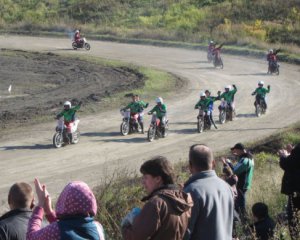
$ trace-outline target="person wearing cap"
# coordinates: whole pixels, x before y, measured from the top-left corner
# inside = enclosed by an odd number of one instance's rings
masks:
[[[256,99],[254,103],[255,108],[259,102],[262,101],[263,101],[264,106],[265,104],[265,109],[267,109],[267,104],[265,99],[266,95],[266,94],[270,92],[270,85],[267,86],[267,88],[262,87],[264,86],[264,82],[263,81],[259,81],[258,83],[258,87],[256,89],[252,94],[253,96],[255,95],[256,97]]]
[[[231,90],[231,86],[229,85],[225,86],[225,90],[221,95],[221,91],[218,91],[218,96],[217,100],[225,99],[223,100],[225,101],[223,104],[223,101],[219,107],[219,109],[220,111],[226,107],[226,103],[227,105],[231,111],[235,111],[234,101],[234,97],[237,91],[237,89],[236,85],[232,84],[233,90]]]
[[[246,213],[246,195],[248,190],[250,190],[252,184],[252,180],[254,168],[254,161],[251,154],[246,150],[245,146],[241,143],[236,143],[231,149],[232,154],[238,157],[238,163],[235,165],[233,165],[228,161],[224,158],[222,158],[222,161],[225,167],[227,165],[231,167],[235,175],[237,175],[238,179],[237,188],[238,194],[235,207],[237,211],[241,214],[242,220]]]

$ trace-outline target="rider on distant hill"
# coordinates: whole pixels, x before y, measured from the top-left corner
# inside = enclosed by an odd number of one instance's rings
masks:
[[[156,112],[156,117],[159,118],[162,129],[162,134],[164,137],[165,133],[164,126],[165,126],[167,118],[166,120],[167,106],[163,103],[163,99],[161,97],[157,97],[156,100],[157,105],[151,110],[148,112],[148,116],[149,115],[153,114],[153,112]],[[153,117],[152,120],[153,122]]]
[[[81,39],[80,32],[79,30],[76,30],[74,36],[74,40],[77,44],[81,43]]]
[[[270,70],[271,65],[273,64],[277,64],[277,55],[280,50],[280,49],[272,51],[274,50],[272,49],[270,49],[268,55],[267,54],[268,67],[269,65],[268,69],[268,73],[272,72]]]
[[[222,92],[218,91],[218,100],[224,99],[226,103],[230,109],[230,110],[234,111],[235,110],[234,101],[234,97],[237,91],[237,89],[235,85],[233,83],[232,87],[235,89],[231,90],[231,86],[229,85],[225,87],[225,92],[221,93]],[[221,104],[219,107],[219,109],[220,111],[226,107],[225,105]]]
[[[122,110],[130,109],[130,114],[133,115],[138,114],[138,121],[141,127],[142,133],[144,133],[143,116],[143,112],[144,108],[147,108],[149,104],[139,100],[139,95],[132,95],[132,102],[131,102]]]
[[[264,82],[263,81],[259,81],[258,85],[258,89],[257,87],[256,89],[252,94],[253,96],[256,95],[256,99],[254,103],[255,108],[256,106],[259,102],[261,100],[262,100],[264,105],[265,105],[265,109],[267,109],[267,104],[265,100],[265,98],[266,94],[270,92],[270,85],[267,86],[267,88],[262,87],[264,86]]]

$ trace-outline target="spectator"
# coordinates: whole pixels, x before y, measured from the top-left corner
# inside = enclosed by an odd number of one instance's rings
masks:
[[[185,183],[184,192],[191,193],[194,203],[192,210],[192,213],[188,228],[184,239],[193,240],[232,240],[233,217],[234,205],[233,195],[229,185],[224,181],[218,177],[213,169],[215,165],[212,151],[207,146],[198,144],[191,146],[189,154],[189,167],[192,175],[189,180]]]
[[[233,147],[231,149],[232,154],[238,157],[238,163],[234,166],[228,161],[224,158],[222,158],[222,160],[224,164],[224,166],[230,166],[235,174],[236,174],[238,178],[237,189],[238,194],[235,207],[237,212],[240,213],[241,220],[245,220],[246,214],[246,196],[247,192],[251,187],[254,168],[254,160],[252,159],[252,155],[247,151],[243,144],[239,143],[238,143]]]
[[[252,212],[254,219],[254,223],[251,227],[255,234],[257,240],[268,240],[273,238],[275,225],[276,225],[274,221],[269,217],[268,210],[268,206],[261,202],[257,202],[259,203],[255,203],[252,207]]]
[[[21,182],[22,183],[15,183],[10,189],[8,195],[8,202],[10,209],[10,211],[3,215],[0,219],[0,240],[26,240],[26,235],[28,222],[32,213],[33,204],[34,200],[34,195],[31,187],[29,184]]]
[[[300,239],[300,179],[300,143],[293,148],[289,144],[286,149],[282,149],[278,151],[280,158],[280,167],[284,170],[284,174],[282,179],[282,183],[281,192],[286,195],[288,195],[288,203],[287,208],[289,227],[290,234],[292,239]]]
[[[56,208],[56,212],[52,210],[51,203],[51,199],[46,189],[45,185],[41,186],[39,180],[35,179],[36,192],[38,199],[38,205],[34,210],[28,225],[27,240],[43,240],[47,239],[56,240],[86,239],[93,240],[104,240],[104,235],[102,227],[99,223],[94,221],[94,217],[97,211],[97,207],[96,200],[88,185],[80,181],[74,181],[65,186],[57,201]],[[51,224],[41,229],[41,224],[45,212],[46,218]]]
[[[141,200],[143,201],[147,201],[139,214],[134,219],[132,225],[123,226],[122,230],[124,239],[127,240],[141,240],[145,239],[158,240],[181,240],[183,237],[188,225],[188,220],[190,216],[193,203],[190,195],[185,193],[174,185],[174,172],[169,161],[164,157],[159,156],[147,161],[141,166],[140,170],[143,175],[142,182],[146,191],[149,195]]]

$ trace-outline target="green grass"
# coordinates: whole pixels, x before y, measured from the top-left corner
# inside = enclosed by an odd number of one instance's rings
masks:
[[[247,199],[247,209],[250,214],[251,206],[257,202],[263,202],[268,204],[270,216],[276,219],[278,215],[283,213],[287,200],[286,196],[280,193],[281,183],[283,172],[279,165],[278,157],[276,153],[278,149],[283,147],[288,143],[296,144],[300,142],[300,122],[280,132],[254,143],[249,143],[245,145],[254,151],[255,168],[252,186]],[[122,239],[120,231],[120,223],[123,217],[134,207],[141,206],[140,200],[145,194],[141,186],[140,175],[135,173],[125,172],[116,172],[116,174],[101,186],[95,189],[95,191],[100,209],[100,214],[96,217],[104,226],[109,239],[117,240]],[[189,176],[189,171],[187,166],[187,162],[181,162],[175,165],[175,169],[177,177],[177,183],[181,184],[187,180]],[[283,225],[278,225],[275,235],[277,239],[286,240],[290,239],[288,232],[287,227]],[[243,233],[243,226],[239,231],[240,235],[240,239],[251,239],[249,233]],[[220,173],[221,166],[221,162],[217,160],[217,173]],[[228,155],[229,153],[225,151],[221,153]],[[214,157],[218,160],[219,154]]]

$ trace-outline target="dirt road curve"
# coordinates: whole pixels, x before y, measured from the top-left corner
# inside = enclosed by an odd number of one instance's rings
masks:
[[[206,63],[206,54],[203,52],[179,49],[91,41],[91,51],[70,51],[70,40],[66,39],[37,38],[13,36],[0,36],[0,47],[48,52],[63,53],[85,54],[120,60],[158,68],[168,71],[189,79],[189,86],[182,94],[166,101],[169,110],[170,128],[170,134],[168,138],[149,143],[145,139],[146,135],[135,135],[123,137],[119,135],[119,126],[121,118],[117,109],[91,117],[81,116],[81,127],[82,136],[80,144],[58,149],[53,149],[51,143],[55,122],[23,129],[17,134],[10,136],[0,143],[0,167],[1,171],[0,194],[2,211],[6,202],[7,190],[11,184],[17,181],[32,181],[35,176],[40,177],[42,181],[47,183],[51,192],[56,194],[69,180],[78,179],[86,181],[89,185],[94,186],[98,184],[116,170],[137,169],[141,162],[154,155],[160,154],[166,156],[173,161],[186,160],[188,148],[193,143],[206,143],[215,150],[221,150],[229,147],[238,141],[252,141],[263,137],[299,120],[300,116],[300,67],[281,63],[280,76],[266,76],[266,64],[264,60],[224,55],[224,70],[215,70],[210,64]],[[228,84],[236,83],[238,90],[236,97],[238,119],[233,122],[220,126],[218,130],[197,134],[195,121],[197,112],[192,109],[197,100],[200,90],[209,88],[214,93]],[[257,119],[254,115],[253,98],[250,94],[255,88],[260,79],[271,85],[271,92],[268,99],[269,103],[269,110],[266,116]],[[148,125],[150,119],[146,117],[144,124]]]

